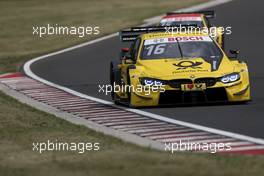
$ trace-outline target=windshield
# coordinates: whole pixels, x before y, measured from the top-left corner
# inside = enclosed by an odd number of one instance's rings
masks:
[[[210,37],[206,36],[185,36],[183,37],[175,37],[165,38],[149,39],[144,41],[144,45],[142,50],[141,53],[141,58],[142,60],[151,59],[177,59],[182,58],[186,59],[191,58],[196,58],[200,57],[206,60],[215,60],[223,58],[223,54],[219,48],[213,41]]]

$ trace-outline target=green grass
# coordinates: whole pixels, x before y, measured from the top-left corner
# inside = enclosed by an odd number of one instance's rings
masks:
[[[76,36],[59,36],[59,35],[40,38],[35,35],[32,35],[33,31],[32,26],[45,26],[48,24],[62,26],[100,26],[100,35],[104,35],[115,32],[122,28],[133,25],[141,24],[143,19],[149,17],[194,4],[207,1],[207,0],[135,0],[131,1],[113,0],[27,0],[0,0],[0,46],[1,50],[0,55],[0,72],[12,72],[19,68],[20,65],[27,60],[37,56],[82,42],[83,42],[99,36],[94,35],[83,38],[80,38]]]
[[[68,122],[26,106],[0,92],[0,175],[7,176],[51,175],[62,176],[72,175],[81,176],[85,175],[100,176],[110,176],[123,175],[130,176],[145,175],[161,175],[200,176],[204,175],[213,176],[238,175],[242,176],[251,175],[264,175],[264,156],[249,156],[181,153],[171,154],[142,148],[93,131],[81,126],[73,125]],[[37,0],[0,0],[0,73],[16,71],[23,62],[37,56],[86,41],[99,36],[92,36],[84,38],[60,36],[53,36],[41,38],[32,35],[32,26],[42,26],[48,23],[70,26],[74,25],[89,26],[101,26],[101,35],[105,35],[129,26],[139,24],[146,18],[193,4],[202,2],[206,0],[150,0],[146,1],[138,0],[129,1],[113,0],[47,0],[43,1]],[[32,150],[32,142],[56,141],[56,139],[63,142],[100,142],[100,151],[81,154],[74,152],[45,152],[41,154]]]
[[[135,146],[90,130],[81,126],[73,125],[68,122],[26,106],[7,96],[0,93],[0,169],[0,175],[9,176],[48,175],[65,176],[69,175],[84,176],[113,176],[120,175],[133,176],[142,175],[147,176],[160,175],[173,176],[177,175],[184,176],[200,176],[204,175],[213,176],[240,175],[238,176],[257,175],[264,175],[264,157],[258,156],[251,156],[204,154],[176,153],[172,154],[152,150]],[[100,150],[87,152],[83,154],[79,154],[75,152],[67,152],[59,151],[39,153],[32,150],[32,142],[44,142],[48,140],[54,141],[56,140],[64,142],[100,142]]]

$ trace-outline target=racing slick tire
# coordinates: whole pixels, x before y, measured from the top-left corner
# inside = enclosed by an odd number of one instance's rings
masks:
[[[114,83],[119,84],[121,81],[121,74],[119,69],[118,68],[118,64],[120,64],[116,61],[111,61],[110,66],[110,85],[112,86],[111,97],[115,104],[117,105],[121,104],[120,103],[116,94],[114,91]]]

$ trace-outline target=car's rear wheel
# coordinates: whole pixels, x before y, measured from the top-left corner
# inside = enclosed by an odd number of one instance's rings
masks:
[[[114,61],[113,60],[110,64],[110,85],[112,86],[111,97],[114,103],[118,105],[120,104],[120,102],[118,98],[117,99],[117,95],[114,91],[114,83],[116,83],[119,81],[117,80],[119,75],[117,75],[121,73],[120,72],[117,67],[118,63],[117,63]]]

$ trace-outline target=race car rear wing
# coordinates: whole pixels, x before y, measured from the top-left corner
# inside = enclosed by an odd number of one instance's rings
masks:
[[[129,42],[133,41],[139,36],[146,33],[161,32],[171,32],[172,28],[176,28],[178,26],[150,26],[146,27],[133,27],[129,29],[123,30],[119,32],[120,41],[123,42]],[[188,25],[182,25],[182,27],[188,27]]]
[[[129,42],[133,41],[139,36],[142,34],[154,32],[164,32],[168,30],[168,27],[152,26],[148,26],[150,27],[133,27],[129,29],[123,30],[119,32],[119,36],[121,41],[124,42]]]
[[[166,15],[170,15],[185,14],[201,14],[205,15],[206,18],[215,18],[215,16],[216,16],[214,11],[212,10],[208,11],[203,11],[189,12],[170,12],[166,13]]]

